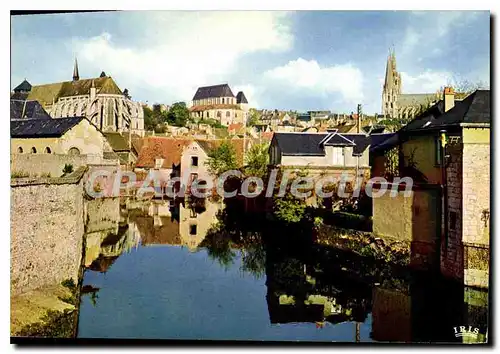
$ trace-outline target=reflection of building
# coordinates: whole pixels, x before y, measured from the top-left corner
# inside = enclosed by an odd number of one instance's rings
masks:
[[[372,339],[384,342],[418,342],[435,343],[439,342],[460,343],[484,343],[488,326],[488,292],[476,289],[463,287],[456,284],[450,284],[441,280],[435,283],[426,279],[414,281],[405,291],[374,287],[372,297]],[[469,336],[455,336],[454,327],[464,326],[470,332],[477,328],[477,336],[473,333]]]
[[[333,324],[343,322],[364,322],[369,311],[365,298],[368,299],[366,291],[352,291],[352,289],[343,289],[341,277],[331,276],[325,277],[308,268],[305,264],[296,259],[287,258],[278,262],[267,260],[266,272],[267,276],[267,299],[270,323],[313,322],[328,322]],[[357,325],[352,330],[358,331]],[[340,280],[337,285],[336,280]]]
[[[179,231],[182,242],[182,244],[187,246],[188,248],[193,249],[197,247],[201,243],[212,226],[217,220],[216,216],[218,212],[222,207],[220,204],[205,200],[203,209],[198,211],[188,206],[180,205],[180,214]]]

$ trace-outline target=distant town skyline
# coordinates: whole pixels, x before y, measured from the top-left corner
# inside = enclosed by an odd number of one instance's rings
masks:
[[[131,11],[19,16],[11,17],[11,88],[15,88],[25,77],[32,85],[71,80],[74,58],[78,58],[81,78],[98,77],[102,70],[112,77],[122,89],[128,89],[133,99],[141,102],[170,104],[176,101],[189,102],[199,86],[228,83],[234,92],[244,91],[250,107],[287,110],[331,110],[335,112],[352,112],[360,102],[367,114],[380,113],[382,88],[389,49],[394,47],[404,93],[433,92],[454,79],[490,84],[490,15],[488,11],[473,12],[465,11],[383,11],[214,12]]]

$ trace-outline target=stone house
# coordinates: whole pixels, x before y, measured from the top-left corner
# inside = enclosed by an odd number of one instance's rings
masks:
[[[72,118],[49,119],[29,119],[11,120],[11,154],[50,154],[95,156],[99,160],[104,159],[104,153],[113,151],[111,147],[103,133],[90,122],[87,118],[81,117],[70,117]]]
[[[417,228],[430,230],[436,235],[428,240],[427,251],[433,254],[432,258],[433,268],[439,268],[444,275],[454,278],[468,286],[488,287],[489,259],[490,181],[490,90],[477,90],[462,100],[455,100],[453,88],[445,88],[442,99],[387,140],[379,145],[375,152],[379,160],[385,159],[382,152],[397,148],[399,163],[399,176],[413,178],[412,199],[417,197],[416,191],[427,190],[424,197],[419,197],[421,204],[404,201],[399,196],[391,201],[381,198],[373,199],[373,226],[376,233],[401,237],[393,234],[398,225],[408,225],[407,232],[402,233],[412,240],[408,233],[415,228],[415,220],[419,219]],[[401,210],[405,204],[409,209],[407,216],[393,214],[391,223],[387,223],[386,216],[390,210]],[[377,175],[384,175],[384,170],[378,161]],[[428,216],[422,218],[422,213]],[[414,250],[418,253],[423,250]]]
[[[192,100],[192,104],[189,109],[191,118],[195,120],[212,119],[218,121],[221,125],[228,126],[233,123],[246,123],[248,114],[248,102],[243,92],[239,91],[235,97],[228,84],[212,85],[198,88]]]
[[[152,169],[160,182],[163,188],[173,176],[180,176],[181,159],[183,148],[191,144],[192,138],[151,137],[143,138],[142,146],[135,165],[134,171],[138,173],[138,180],[145,178]]]
[[[102,72],[99,77],[87,79],[80,79],[76,59],[72,81],[67,81],[33,86],[25,80],[15,88],[11,98],[15,99],[34,100],[39,102],[52,118],[61,118],[81,116],[85,117],[103,132],[123,132],[128,131],[144,137],[144,117],[142,105],[138,102],[132,101],[126,88],[123,92],[111,77]]]
[[[236,157],[238,166],[243,166],[244,160],[244,143],[246,146],[247,151],[251,146],[253,142],[249,139],[245,139],[235,138],[233,139],[194,140],[183,149],[181,160],[181,172],[180,174],[183,186],[188,193],[192,182],[196,180],[201,181],[214,181],[215,177],[210,173],[206,164],[209,158],[209,153],[220,146],[224,142],[228,142],[233,146],[236,153]]]
[[[308,168],[312,174],[321,174],[327,171],[329,175],[339,176],[343,173],[353,176],[369,176],[369,155],[368,148],[370,144],[370,137],[364,134],[342,134],[333,130],[326,133],[274,133],[269,149],[270,159],[270,165],[291,169]]]

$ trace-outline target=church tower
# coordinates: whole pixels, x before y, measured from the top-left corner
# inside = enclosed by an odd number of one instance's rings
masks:
[[[398,112],[397,101],[398,97],[401,93],[401,77],[396,68],[396,60],[394,50],[392,49],[389,54],[387,61],[386,68],[386,72],[384,84],[383,88],[382,101],[382,114],[387,117],[398,117]]]
[[[79,75],[77,59],[75,57],[75,61],[73,75],[73,81],[78,81],[79,79]]]

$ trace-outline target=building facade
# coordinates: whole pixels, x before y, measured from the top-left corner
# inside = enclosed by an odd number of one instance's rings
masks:
[[[490,90],[477,90],[462,100],[455,100],[454,91],[446,87],[443,93],[444,98],[409,123],[384,143],[379,146],[385,150],[393,148],[399,152],[398,163],[400,177],[409,177],[413,179],[412,199],[394,198],[385,201],[381,198],[373,199],[373,222],[374,232],[402,238],[393,232],[405,223],[410,226],[401,234],[412,242],[412,255],[418,253],[431,255],[428,266],[439,269],[444,275],[457,280],[464,285],[484,288],[488,288],[490,256],[490,123]],[[427,240],[427,250],[415,248],[415,236],[436,234],[433,239]],[[435,195],[427,202],[421,196],[415,203],[415,196],[423,190],[430,191]],[[387,175],[379,162],[376,174],[380,176]],[[405,209],[406,204],[408,212],[406,216],[395,212]],[[391,221],[387,220],[387,211],[392,213]]]
[[[59,118],[83,116],[103,132],[130,132],[144,137],[144,116],[143,109],[140,103],[132,101],[126,89],[122,92],[113,79],[102,72],[100,77],[88,79],[80,79],[76,60],[73,75],[73,80],[69,81],[33,86],[25,80],[15,88],[11,99],[37,100],[52,118]]]
[[[195,120],[199,121],[205,119],[212,119],[218,121],[221,125],[228,126],[235,123],[245,123],[247,120],[249,107],[248,102],[243,92],[239,91],[235,97],[228,84],[222,84],[220,85],[208,86],[198,88],[193,98],[191,107],[189,108],[191,117]]]
[[[29,119],[11,120],[11,154],[49,154],[72,155],[86,155],[95,156],[97,160],[101,160],[104,156],[105,152],[113,152],[112,148],[103,133],[100,131],[84,117],[70,117],[72,118],[50,119]]]

